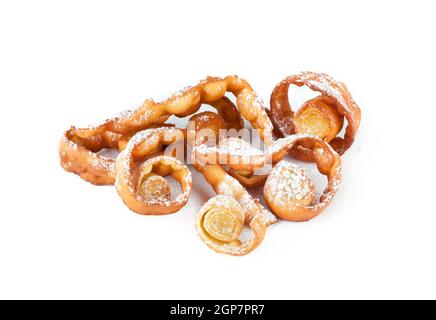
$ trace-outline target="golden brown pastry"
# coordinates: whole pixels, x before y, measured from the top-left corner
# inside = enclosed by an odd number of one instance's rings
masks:
[[[275,129],[274,131],[279,137],[283,137],[297,133],[311,133],[319,136],[327,141],[340,156],[352,145],[360,123],[362,113],[344,84],[335,80],[326,74],[310,72],[303,72],[297,75],[291,76],[285,79],[276,86],[271,96],[271,109],[269,113]],[[306,85],[313,90],[321,93],[323,95],[307,101],[295,114],[290,105],[288,97],[288,89],[291,84],[298,86]],[[302,160],[307,161],[313,161],[310,150],[302,145],[298,149],[293,150],[293,154]],[[344,138],[337,136],[341,130],[344,116],[347,121],[347,125]]]
[[[284,160],[279,161],[270,174],[264,186],[264,197],[266,202],[274,214],[283,219],[297,222],[310,220],[318,215],[330,204],[338,189],[342,180],[341,165],[341,161],[339,155],[325,142],[319,138],[314,136],[313,137],[299,134],[287,137],[280,141],[281,145],[286,145],[281,152],[297,147],[300,143],[304,143],[305,147],[309,149],[320,173],[327,176],[328,184],[319,200],[315,199],[314,187],[309,177],[305,174],[304,170],[288,161]],[[277,160],[280,155],[277,154],[272,156]]]
[[[62,166],[66,171],[76,173],[83,179],[96,185],[102,185],[113,184],[115,181],[115,169],[114,160],[100,155],[98,152],[106,148],[114,149],[118,148],[118,143],[122,135],[109,132],[101,133],[88,138],[83,138],[76,136],[73,128],[64,133],[59,146],[59,153]]]
[[[152,172],[145,174],[142,172],[140,177],[138,180],[138,184],[137,189],[139,194],[144,198],[145,202],[168,202],[171,198],[171,189],[169,184],[167,180],[163,177]]]
[[[202,104],[210,104],[216,108],[226,123],[227,118],[234,128],[242,127],[242,122],[234,112],[230,112],[231,116],[229,116],[228,111],[232,104],[224,95],[229,92],[235,95],[237,108],[243,118],[250,122],[267,144],[272,142],[272,134],[273,126],[266,112],[262,101],[246,80],[234,75],[223,78],[211,77],[201,81],[195,86],[187,88],[173,95],[168,99],[162,102],[155,102],[152,100],[146,100],[143,105],[135,110],[125,112],[118,116],[108,120],[99,125],[82,129],[76,128],[76,134],[83,138],[91,137],[108,131],[125,135],[142,130],[151,125],[162,124],[172,115],[179,117],[184,117],[194,114]]]
[[[263,240],[267,226],[278,220],[260,204],[258,200],[253,198],[236,179],[229,175],[223,167],[219,164],[205,165],[196,158],[196,148],[215,147],[217,140],[213,141],[199,133],[209,130],[216,133],[222,128],[224,124],[218,115],[211,113],[205,113],[201,115],[196,115],[189,119],[195,123],[194,127],[196,132],[188,133],[195,136],[193,155],[194,166],[196,170],[203,174],[206,180],[219,195],[206,202],[197,215],[196,228],[201,239],[211,248],[217,252],[233,255],[245,255],[257,247]],[[250,229],[252,234],[249,240],[244,240],[242,236],[244,224]]]
[[[158,149],[163,144],[169,144],[184,139],[184,134],[183,130],[172,128],[159,128],[155,129],[147,129],[136,134],[129,142],[126,147],[119,155],[116,160],[116,190],[124,202],[131,210],[143,215],[159,215],[173,213],[177,211],[185,205],[188,200],[192,185],[192,178],[189,169],[182,163],[174,157],[164,156],[156,156],[144,161],[141,159]],[[162,178],[157,178],[156,175],[163,177],[170,175],[180,183],[182,192],[173,200],[170,199],[170,188],[166,181]]]
[[[176,212],[187,203],[192,187],[192,178],[188,167],[177,159],[176,149],[167,150],[180,142],[185,155],[188,148],[185,143],[191,144],[194,168],[201,173],[217,194],[200,209],[196,219],[196,228],[201,239],[216,252],[239,256],[249,253],[261,244],[268,226],[276,222],[277,218],[248,193],[244,187],[263,186],[265,201],[274,214],[283,219],[293,221],[306,221],[318,215],[329,205],[336,193],[342,179],[340,154],[350,147],[360,123],[360,110],[354,102],[345,86],[326,75],[307,72],[286,79],[276,87],[271,98],[272,108],[269,113],[275,122],[273,127],[261,100],[246,81],[236,76],[221,78],[210,77],[193,87],[186,88],[163,102],[158,103],[148,100],[138,109],[124,113],[97,126],[85,128],[72,128],[64,134],[60,146],[61,165],[66,169],[95,184],[115,184],[116,190],[126,205],[135,212],[146,215],[162,215]],[[284,159],[289,152],[302,159],[315,162],[320,173],[328,177],[328,186],[318,199],[311,180],[300,167]],[[231,137],[219,140],[221,129],[242,129],[244,117],[258,132],[265,145],[265,150],[257,149],[243,139]],[[299,86],[306,85],[322,95],[308,101],[295,113],[290,109],[287,92],[290,83]],[[163,123],[172,115],[179,117],[191,116],[188,128],[179,128]],[[115,160],[106,158],[99,153],[102,149],[116,149],[121,151]],[[166,177],[171,176],[180,184],[181,194],[171,195],[171,187]],[[196,113],[203,103],[212,105],[219,113],[209,112]],[[348,123],[344,139],[338,137],[345,118]],[[228,91],[236,96],[236,107],[225,95]],[[273,139],[273,130],[283,138]],[[265,171],[268,166],[272,168],[271,172]]]
[[[150,122],[147,118],[147,109],[140,108],[143,113],[143,118],[138,116],[131,118],[132,114],[140,112],[139,110],[124,113],[104,122],[102,125],[91,127],[78,129],[73,127],[64,134],[61,140],[59,150],[61,161],[61,166],[67,171],[78,174],[83,179],[96,185],[100,185],[113,184],[115,180],[115,173],[114,160],[99,154],[102,149],[114,149],[123,150],[126,146],[129,140],[139,131],[147,128],[170,127],[174,127],[174,124],[166,124],[161,121],[154,123]],[[243,126],[243,120],[236,106],[225,96],[214,101],[206,102],[216,109],[220,117],[224,123],[224,128],[229,129],[240,130]],[[108,129],[118,128],[123,134],[113,132]],[[180,93],[175,95],[179,97]],[[188,111],[187,115],[191,115]]]
[[[247,254],[260,245],[264,238],[267,226],[276,222],[276,218],[245,190],[239,182],[228,174],[220,165],[196,165],[196,169],[203,174],[206,180],[214,189],[219,195],[210,199],[201,209],[196,218],[196,228],[200,237],[210,248],[219,253],[223,253],[238,256]],[[244,224],[249,227],[252,234],[249,239],[242,239],[241,236]]]
[[[263,104],[251,87],[246,81],[235,76],[229,76],[223,79],[210,77],[193,87],[189,87],[173,95],[164,102],[156,103],[151,100],[146,100],[143,105],[135,110],[126,111],[98,125],[85,128],[77,128],[73,127],[65,133],[61,140],[60,149],[61,165],[65,170],[78,174],[84,179],[96,185],[105,184],[114,184],[114,161],[97,154],[103,148],[115,148],[122,150],[133,135],[144,129],[162,126],[172,126],[163,123],[172,115],[183,117],[191,115],[197,111],[202,103],[208,104],[214,107],[225,123],[225,128],[239,130],[243,127],[242,115],[268,137],[272,129],[272,124],[265,112]],[[237,98],[238,108],[224,95],[227,91],[232,92]],[[110,144],[104,143],[109,136]],[[91,149],[86,147],[91,144]],[[93,146],[97,142],[98,147]]]

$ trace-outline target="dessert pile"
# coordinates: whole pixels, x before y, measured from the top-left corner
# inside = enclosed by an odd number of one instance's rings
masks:
[[[184,89],[162,102],[147,100],[137,109],[124,112],[98,125],[85,128],[72,127],[63,134],[59,150],[61,165],[65,170],[77,174],[83,179],[96,185],[114,185],[119,195],[130,210],[145,215],[158,215],[175,213],[186,204],[193,189],[191,173],[188,164],[201,173],[218,195],[206,201],[198,213],[195,224],[200,238],[216,252],[239,256],[247,254],[260,245],[265,235],[267,227],[281,219],[292,221],[306,221],[320,214],[334,198],[342,179],[340,156],[351,147],[360,124],[360,110],[344,84],[325,74],[310,72],[304,72],[287,78],[278,84],[271,95],[270,109],[266,109],[263,102],[247,81],[237,76],[209,77],[196,85]],[[317,198],[314,185],[304,170],[291,160],[292,158],[317,164],[318,172],[328,178],[327,186],[321,196]],[[306,86],[321,94],[306,102],[295,112],[291,108],[288,96],[289,85]],[[244,119],[255,129],[262,141],[262,146],[255,146],[245,139],[249,129],[244,128]],[[264,198],[269,210],[250,194],[247,189],[263,186]],[[187,127],[179,128],[165,122],[172,116],[189,118]],[[175,195],[166,177],[170,176],[180,184],[180,192]],[[105,157],[100,151],[105,149],[115,149],[120,151],[115,159]],[[198,112],[202,104],[209,104],[216,112]],[[235,104],[226,96],[227,92],[235,95]],[[339,137],[345,121],[346,125],[344,136]],[[244,229],[249,229],[250,236],[242,236]]]

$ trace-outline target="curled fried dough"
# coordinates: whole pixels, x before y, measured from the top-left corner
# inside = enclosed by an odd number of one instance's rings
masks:
[[[163,123],[172,115],[183,117],[190,115],[196,112],[202,103],[214,105],[225,119],[226,112],[224,112],[223,106],[230,106],[229,102],[225,99],[220,101],[224,96],[226,92],[231,92],[236,96],[237,102],[236,104],[241,116],[251,123],[266,143],[272,142],[272,134],[273,126],[266,112],[262,101],[246,80],[240,78],[236,76],[228,76],[224,78],[210,77],[201,81],[195,86],[187,88],[173,95],[168,99],[162,102],[157,103],[152,100],[146,100],[143,105],[136,110],[128,111],[97,126],[83,129],[76,129],[77,134],[82,138],[86,138],[104,132],[109,131],[122,134],[127,134],[148,128],[149,125]],[[236,118],[232,122],[236,127],[243,124]]]
[[[327,142],[329,142],[337,136],[341,130],[343,125],[343,116],[337,110],[335,103],[331,98],[321,95],[305,102],[294,115],[295,128],[297,133],[309,133],[318,136]]]
[[[70,129],[64,133],[59,146],[59,153],[61,161],[61,166],[67,171],[78,174],[81,178],[96,185],[102,185],[113,184],[115,181],[115,173],[114,160],[100,155],[97,153],[105,148],[117,148],[121,135],[109,132],[105,132],[88,138],[81,138],[76,136],[74,130]]]
[[[65,133],[61,140],[59,152],[61,160],[61,166],[67,171],[75,173],[85,180],[96,185],[102,185],[113,184],[115,181],[115,175],[114,160],[98,154],[103,148],[123,150],[132,136],[140,130],[147,128],[168,127],[174,127],[174,124],[156,123],[151,123],[147,118],[142,122],[135,125],[127,125],[128,121],[128,116],[132,113],[126,113],[107,121],[101,126],[78,129],[73,127]],[[215,101],[207,102],[216,109],[224,124],[223,128],[239,130],[243,127],[243,121],[241,115],[235,105],[226,97],[222,97]],[[121,117],[125,126],[121,134],[110,131],[111,127],[109,124],[117,122]]]
[[[278,153],[273,155],[273,162],[281,158],[280,152],[293,148],[297,147],[299,143],[304,143],[305,147],[311,150],[313,158],[320,173],[327,176],[328,183],[326,188],[318,201],[314,200],[314,188],[312,183],[304,171],[293,164],[285,160],[280,160],[271,172],[264,186],[264,197],[266,202],[275,215],[283,219],[291,221],[307,221],[317,216],[330,204],[338,189],[342,181],[341,160],[338,154],[325,142],[317,137],[300,136],[302,137],[291,136],[283,139],[280,143],[286,146]]]
[[[145,156],[155,152],[163,144],[168,144],[173,143],[184,138],[184,134],[183,130],[172,128],[158,128],[156,129],[150,129],[137,133],[129,142],[126,147],[119,155],[116,160],[116,190],[124,202],[131,210],[143,215],[158,215],[174,213],[184,206],[188,200],[192,185],[192,178],[189,169],[178,160],[172,157],[164,156],[158,156],[150,158],[144,162],[140,160]],[[149,180],[153,175],[166,176],[170,175],[180,183],[182,192],[174,200],[170,200],[168,195],[169,187],[160,179],[154,179],[151,184]],[[144,190],[143,188],[154,188],[153,190],[149,189]]]
[[[220,165],[208,165],[204,166],[198,165],[194,167],[202,173],[206,180],[214,189],[219,195],[210,199],[200,210],[196,219],[196,228],[199,235],[203,242],[216,252],[239,256],[247,254],[260,245],[264,238],[267,226],[277,221],[276,218],[245,190],[238,181],[226,173],[226,172]],[[246,240],[240,239],[244,222],[249,227],[252,233],[250,239]]]
[[[318,134],[328,142],[339,155],[342,155],[352,144],[360,124],[361,116],[361,112],[348,90],[344,84],[335,80],[326,74],[310,72],[303,72],[297,75],[291,76],[285,79],[276,86],[271,96],[271,105],[270,116],[275,128],[275,133],[282,137],[296,133],[302,132]],[[321,93],[325,98],[316,98],[309,101],[298,111],[294,114],[290,105],[288,97],[288,89],[291,84],[298,86],[306,85],[313,90]],[[293,153],[299,158],[306,161],[313,161],[310,150],[302,145]],[[342,126],[343,120],[341,116],[345,117],[348,122],[344,138],[336,137]],[[335,108],[337,113],[333,112]]]
[[[138,185],[137,187],[138,191],[143,197],[146,202],[165,202],[170,200],[171,196],[171,189],[169,184],[167,180],[163,177],[152,172],[144,173],[146,172],[141,172],[141,176],[138,180]]]

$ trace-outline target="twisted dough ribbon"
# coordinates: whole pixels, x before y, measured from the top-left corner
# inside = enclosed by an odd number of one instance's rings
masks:
[[[352,145],[361,120],[361,111],[353,99],[346,86],[342,83],[323,73],[307,72],[302,73],[288,77],[278,84],[273,91],[270,102],[271,105],[270,116],[275,128],[275,132],[281,137],[294,134],[298,132],[306,132],[318,134],[328,142],[340,156]],[[288,88],[292,84],[300,87],[304,85],[315,91],[319,92],[323,95],[305,103],[296,114],[293,112],[289,102],[288,93]],[[310,150],[301,145],[293,154],[302,160],[309,161],[313,161]],[[344,115],[348,123],[346,129],[344,138],[336,137],[342,127],[343,117]],[[315,128],[320,124],[328,128]],[[309,123],[304,124],[305,121]]]
[[[168,99],[162,102],[157,103],[152,100],[146,100],[141,107],[132,111],[128,111],[97,126],[83,129],[75,129],[75,132],[79,137],[86,138],[100,134],[108,131],[121,134],[127,134],[140,131],[151,125],[163,123],[172,115],[179,117],[185,117],[194,114],[203,103],[210,104],[217,108],[224,120],[226,120],[227,110],[231,102],[223,96],[228,92],[234,94],[237,101],[236,105],[242,117],[251,123],[253,127],[257,129],[262,137],[267,143],[272,141],[272,134],[273,126],[266,112],[262,101],[246,80],[242,79],[234,75],[223,78],[210,77],[199,82],[196,86],[188,87],[181,91],[173,95]],[[241,118],[235,120],[233,112],[232,117],[230,122],[235,123],[235,127],[242,126]]]
[[[107,185],[114,184],[115,180],[115,163],[113,159],[103,156],[98,152],[104,149],[114,149],[123,150],[132,136],[139,131],[147,128],[166,127],[174,127],[170,124],[160,123],[151,123],[147,120],[140,124],[123,127],[122,134],[110,131],[110,125],[119,122],[124,123],[128,123],[127,119],[132,112],[128,112],[123,115],[117,116],[96,127],[78,129],[74,127],[66,131],[61,139],[59,150],[61,161],[61,166],[67,171],[78,174],[81,178],[96,185]],[[240,130],[243,126],[243,120],[236,106],[226,97],[207,103],[214,107],[223,120],[226,129],[231,129]],[[141,107],[142,112],[147,112]],[[121,128],[121,123],[116,126]]]
[[[118,147],[121,135],[109,132],[105,132],[86,138],[81,138],[76,136],[72,128],[65,133],[61,139],[59,147],[59,153],[61,161],[61,165],[66,171],[76,173],[83,179],[96,185],[102,185],[113,184],[115,180],[115,169],[114,160],[99,155],[98,152],[106,148],[114,149]]]
[[[202,173],[206,180],[214,189],[218,195],[207,201],[200,210],[196,219],[196,228],[199,235],[203,242],[215,251],[221,253],[240,256],[250,252],[260,245],[264,238],[267,226],[276,222],[276,218],[260,204],[258,200],[253,198],[242,186],[236,179],[232,177],[219,165],[208,165],[203,167],[196,167],[196,169]],[[244,224],[248,225],[252,234],[248,240],[240,240]]]
[[[224,121],[225,128],[239,130],[243,127],[242,116],[254,126],[266,142],[271,142],[273,126],[266,112],[262,101],[246,81],[236,76],[228,76],[224,78],[209,77],[195,86],[186,88],[162,102],[157,103],[151,100],[147,100],[137,109],[124,112],[98,125],[85,128],[77,128],[73,127],[65,133],[61,140],[59,153],[61,158],[61,165],[66,170],[78,174],[85,180],[97,185],[106,184],[113,184],[115,180],[114,161],[96,153],[105,148],[115,148],[122,149],[128,139],[136,133],[147,128],[161,126],[172,115],[179,117],[186,117],[196,112],[202,104],[209,104],[215,108]],[[237,97],[237,107],[225,96],[225,92],[231,92]]]
[[[152,214],[157,215],[173,213],[177,211],[185,205],[188,200],[192,186],[192,179],[191,174],[188,168],[175,158],[166,156],[158,156],[152,157],[144,162],[140,161],[141,159],[155,153],[161,149],[162,144],[168,145],[184,139],[184,131],[179,129],[163,127],[163,128],[150,129],[137,133],[129,142],[124,150],[120,153],[116,159],[116,190],[127,206],[132,210],[140,214],[148,215]],[[169,190],[166,180],[162,179],[156,179],[156,175],[161,176],[166,176],[170,175],[180,183],[182,192],[173,200],[170,199]]]

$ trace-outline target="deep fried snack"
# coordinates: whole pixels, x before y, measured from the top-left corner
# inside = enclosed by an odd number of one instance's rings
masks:
[[[61,165],[66,171],[76,173],[83,179],[95,185],[110,185],[115,183],[115,160],[98,153],[104,149],[123,150],[133,135],[134,134],[123,135],[107,131],[85,138],[78,136],[74,127],[65,132],[61,139],[59,147],[59,153],[61,161]],[[150,128],[157,127],[175,127],[171,124],[164,124],[156,126],[151,124]],[[157,152],[161,150],[154,150]]]
[[[268,176],[269,175],[263,174],[256,174],[254,170],[234,170],[230,168],[226,170],[230,175],[236,179],[246,188],[254,188],[262,186],[265,182]]]
[[[338,111],[335,103],[330,97],[321,95],[305,102],[294,115],[295,128],[297,133],[309,133],[318,136],[328,142],[334,139],[342,129],[344,117]]]
[[[192,187],[192,178],[188,167],[176,159],[175,148],[169,153],[167,146],[173,147],[182,142],[192,143],[192,159],[196,170],[202,174],[218,195],[206,202],[197,215],[196,228],[201,239],[216,252],[239,256],[251,252],[263,241],[267,227],[277,221],[276,217],[249,194],[243,186],[257,186],[265,184],[264,194],[267,205],[278,217],[293,221],[306,221],[320,214],[331,202],[341,182],[341,159],[334,149],[345,151],[351,144],[360,122],[360,111],[343,85],[322,74],[306,73],[285,80],[274,91],[271,99],[276,105],[270,112],[273,118],[290,112],[290,123],[285,120],[274,128],[260,99],[247,82],[235,76],[229,76],[223,79],[210,77],[193,87],[186,88],[160,104],[148,99],[139,109],[124,113],[97,126],[82,129],[72,128],[66,132],[61,141],[60,150],[61,164],[67,170],[79,174],[82,178],[95,184],[115,184],[116,190],[124,202],[131,210],[143,215],[162,215],[176,212],[187,203]],[[299,157],[315,162],[320,173],[328,177],[328,186],[320,198],[316,198],[313,183],[301,168],[283,159],[291,151]],[[244,140],[232,137],[219,141],[221,129],[242,129],[244,117],[258,132],[266,147],[265,151],[258,150]],[[287,96],[287,90],[290,84],[305,85],[323,94],[307,102],[294,114],[290,108]],[[192,114],[188,128],[179,129],[163,123],[172,115],[183,118]],[[170,175],[181,185],[181,193],[172,198],[170,185],[165,178]],[[117,149],[121,151],[115,161],[98,154],[102,149]],[[195,114],[203,103],[212,105],[219,113],[205,112]],[[349,124],[344,139],[336,137],[342,128],[344,114]],[[273,128],[283,136],[283,128],[294,134],[275,140],[273,136]],[[226,91],[236,95],[236,107],[225,95]],[[247,226],[252,235],[246,239],[244,230]],[[264,170],[269,164],[273,168],[269,176]],[[184,152],[187,146],[182,144]]]
[[[272,155],[273,161],[277,161],[281,157],[280,153],[293,148],[297,147],[299,143],[304,143],[305,147],[309,149],[320,173],[327,176],[328,183],[326,188],[318,201],[315,200],[314,186],[309,178],[302,169],[288,161],[282,160],[273,168],[264,186],[264,197],[266,202],[274,214],[283,219],[297,222],[310,220],[318,215],[330,204],[338,189],[342,181],[341,162],[339,155],[324,141],[317,137],[312,137],[299,134],[280,139],[279,143],[283,146],[280,152]]]
[[[59,153],[61,161],[61,165],[66,171],[76,173],[83,179],[96,185],[102,185],[113,184],[115,181],[115,169],[114,160],[100,155],[98,152],[106,148],[112,149],[117,148],[121,135],[110,132],[104,132],[88,138],[83,138],[76,136],[73,128],[64,133],[59,146]]]
[[[98,154],[99,151],[106,148],[123,150],[132,136],[141,130],[149,128],[164,127],[174,127],[173,124],[161,123],[169,117],[159,119],[156,123],[150,122],[146,116],[147,110],[144,106],[136,111],[131,111],[122,113],[98,126],[78,129],[73,127],[64,134],[60,143],[60,150],[61,166],[67,171],[75,173],[82,177],[83,179],[96,185],[114,184],[115,176],[114,160]],[[206,103],[214,107],[224,122],[224,128],[229,129],[239,130],[244,127],[242,117],[237,108],[226,96]],[[123,134],[113,132],[109,130],[112,127],[120,129]],[[196,111],[198,109],[196,105],[195,108],[189,107],[190,112],[187,113],[188,116],[192,110]],[[141,111],[144,118],[141,123],[139,115]],[[181,96],[178,99],[184,100]],[[181,93],[175,95],[178,97]],[[131,125],[128,121],[132,121]]]
[[[189,119],[189,123],[192,125],[187,128],[188,141],[196,145],[206,144],[207,145],[214,146],[218,143],[220,135],[220,130],[226,128],[226,124],[223,119],[220,115],[212,112],[206,111],[194,115]]]
[[[115,185],[118,193],[124,202],[131,210],[143,215],[160,215],[174,213],[184,206],[188,200],[192,186],[192,178],[189,169],[181,162],[175,158],[167,156],[158,156],[150,158],[144,162],[140,161],[146,156],[152,154],[163,145],[167,145],[184,139],[184,131],[179,129],[171,128],[158,128],[156,129],[147,129],[136,134],[129,142],[126,147],[118,156],[116,160],[116,180]],[[152,178],[156,175],[164,177],[170,175],[180,183],[182,192],[173,200],[170,199],[169,192],[169,186],[161,179]]]
[[[246,80],[240,78],[236,76],[228,76],[224,78],[210,77],[201,81],[195,86],[187,88],[173,95],[168,99],[162,102],[155,102],[152,100],[146,100],[143,105],[135,110],[125,112],[96,126],[83,129],[75,129],[77,135],[83,138],[91,137],[108,131],[121,134],[130,134],[144,129],[153,124],[158,124],[163,123],[172,115],[179,117],[185,117],[196,112],[203,103],[210,104],[215,107],[226,122],[227,118],[234,128],[242,127],[242,122],[234,112],[230,112],[230,117],[228,111],[232,104],[229,99],[222,99],[226,92],[231,92],[236,96],[237,104],[237,108],[242,116],[257,130],[264,141],[268,144],[272,142],[272,134],[273,126],[266,112],[262,101]]]
[[[300,132],[311,133],[318,135],[327,141],[340,156],[352,145],[360,123],[362,113],[344,84],[335,80],[326,74],[310,72],[303,72],[297,75],[291,76],[285,79],[276,86],[271,96],[270,102],[271,106],[270,116],[275,128],[274,132],[282,137]],[[294,114],[291,108],[288,97],[288,89],[291,84],[298,86],[306,85],[313,90],[321,93],[323,97],[318,97],[307,102]],[[303,160],[309,161],[313,161],[310,150],[302,145],[294,151],[294,155]],[[348,123],[345,134],[343,138],[337,136],[342,127],[343,121],[344,116]]]
[[[223,253],[238,256],[247,254],[260,245],[264,238],[267,226],[277,221],[277,219],[244,189],[238,181],[226,173],[226,172],[220,165],[196,165],[195,168],[202,173],[206,180],[214,189],[219,195],[210,199],[200,210],[196,219],[196,228],[200,237],[210,248],[219,253]],[[249,240],[242,240],[240,236],[242,232],[244,223],[250,228],[252,234]]]
[[[207,103],[215,108],[222,119],[225,125],[225,129],[229,130],[233,129],[238,131],[244,127],[244,123],[241,114],[238,109],[230,99],[225,96],[215,101],[211,101]]]
[[[171,200],[171,189],[169,184],[167,180],[163,177],[154,173],[150,173],[144,174],[144,171],[142,174],[143,177],[139,179],[137,188],[139,193],[142,195],[146,202],[165,202]]]

